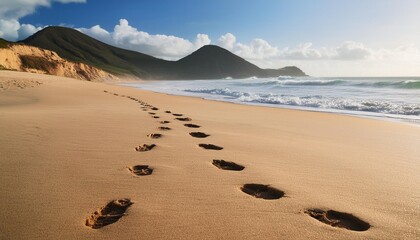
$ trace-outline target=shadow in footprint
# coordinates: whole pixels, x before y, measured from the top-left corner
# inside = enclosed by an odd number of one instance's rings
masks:
[[[201,126],[194,124],[184,124],[184,126],[191,128],[200,128]]]
[[[148,112],[148,114],[153,115],[157,114],[153,112]]]
[[[171,122],[169,121],[163,120],[165,121],[160,121],[161,124],[167,124]]]
[[[158,133],[151,133],[153,134],[148,134],[147,137],[155,139],[161,138],[163,135]]]
[[[152,107],[151,110],[156,110],[154,111],[159,110],[158,108],[154,107]]]
[[[211,135],[201,132],[191,132],[189,133],[192,137],[199,138],[205,138]]]
[[[153,116],[153,118],[157,119],[161,117],[158,116]]]
[[[174,113],[173,116],[183,116],[183,114],[180,114]]]
[[[208,144],[199,144],[199,147],[210,150],[222,150],[223,148],[224,147],[216,146],[218,145]]]
[[[192,119],[187,117],[183,118],[175,118],[176,120],[183,121],[192,121]]]
[[[134,165],[136,166],[128,167],[128,168],[130,172],[137,176],[140,176],[151,175],[153,171],[154,170],[147,165]]]
[[[141,152],[149,151],[155,147],[157,145],[153,144],[149,145],[147,144],[143,144],[143,146],[139,146],[135,148],[136,151]]]
[[[237,164],[233,162],[229,162],[222,160],[218,160],[214,159],[212,164],[218,168],[221,169],[225,170],[238,171],[242,171],[245,167],[241,165]]]
[[[171,111],[165,111],[165,113],[171,113]]]
[[[133,204],[130,199],[117,199],[119,200],[114,200],[108,203],[107,205],[91,214],[86,220],[85,225],[94,229],[102,228],[103,227],[116,222],[122,217],[126,214],[125,213],[129,206]]]
[[[168,131],[166,130],[171,130],[171,128],[169,127],[158,127],[159,130]]]
[[[244,193],[248,194],[257,198],[261,198],[267,200],[278,199],[284,196],[285,194],[284,192],[278,189],[268,186],[270,185],[256,184],[245,184],[241,189]]]
[[[330,225],[334,227],[344,228],[349,230],[358,231],[365,231],[370,228],[370,224],[358,218],[351,214],[330,210],[325,211],[321,209],[306,209],[305,213],[323,223]]]

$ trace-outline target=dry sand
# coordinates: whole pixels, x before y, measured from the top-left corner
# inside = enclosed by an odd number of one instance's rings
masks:
[[[93,83],[46,75],[0,71],[0,239],[415,239],[420,237],[420,128],[404,124],[332,114],[249,106],[155,93],[101,83]],[[311,208],[330,209],[353,214],[372,226],[366,231],[355,231],[329,226],[307,215],[305,210]],[[125,198],[132,200],[120,213],[116,222],[99,229],[92,229],[84,225],[87,217],[111,201]],[[286,194],[280,199],[267,200],[242,193],[241,187],[247,183],[268,184]],[[222,170],[211,164],[214,159],[232,161],[245,167],[242,171]],[[137,165],[148,165],[153,174],[136,176],[128,168]],[[160,109],[143,111],[139,103],[121,95],[140,99]],[[208,150],[198,147],[199,143],[219,145],[223,150]],[[145,144],[157,144],[150,151],[139,152],[134,149]],[[180,121],[166,111],[184,114],[181,118],[191,118],[193,121]],[[201,132],[211,135],[205,138],[194,138],[189,132]],[[198,124],[201,128],[186,128],[185,123]],[[147,137],[153,133],[163,134],[160,138]],[[161,126],[171,127],[168,131],[157,130]],[[161,124],[165,119],[171,123]]]

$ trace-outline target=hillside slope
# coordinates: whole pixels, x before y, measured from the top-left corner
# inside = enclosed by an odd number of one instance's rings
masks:
[[[0,69],[4,69],[47,74],[68,77],[84,80],[95,81],[101,81],[105,79],[112,79],[116,77],[100,69],[79,62],[77,63],[68,61],[60,57],[55,52],[31,46],[20,44],[8,43],[2,40],[2,47],[0,47]]]

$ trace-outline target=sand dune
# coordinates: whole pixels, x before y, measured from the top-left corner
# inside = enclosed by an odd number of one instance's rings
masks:
[[[102,83],[94,83],[53,76],[4,71],[0,72],[0,94],[0,239],[417,239],[420,235],[420,150],[420,128],[411,125],[332,114],[239,105],[187,97],[171,96]],[[139,152],[143,147],[149,150]]]

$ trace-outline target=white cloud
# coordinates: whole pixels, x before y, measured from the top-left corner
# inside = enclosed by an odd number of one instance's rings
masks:
[[[264,59],[268,59],[278,55],[279,51],[277,47],[271,46],[268,42],[263,39],[258,38],[254,39],[248,44],[244,44],[236,41],[236,37],[231,33],[227,33],[221,36],[218,40],[218,45],[225,48],[242,57],[248,59],[253,60],[260,59],[260,60]]]
[[[21,24],[16,20],[8,20],[0,19],[0,38],[4,38],[5,39],[15,41],[13,40],[23,39],[29,36],[42,29],[41,27],[36,27],[30,24]]]
[[[113,43],[109,40],[111,40],[111,36],[109,32],[101,27],[100,25],[96,25],[90,28],[80,28],[76,29],[94,38],[110,44]]]
[[[279,57],[284,59],[307,60],[324,60],[328,59],[343,60],[359,60],[368,59],[372,57],[373,51],[365,46],[361,43],[350,41],[346,41],[337,47],[331,48],[322,47],[320,48],[314,48],[312,43],[308,42],[299,44],[294,48],[285,47],[280,53]]]
[[[220,46],[229,50],[232,50],[236,41],[236,37],[232,34],[230,33],[226,33],[226,34],[221,36],[218,40],[219,46]]]
[[[199,48],[205,45],[209,45],[211,42],[211,41],[208,35],[206,34],[197,34],[195,42],[194,41],[195,48]]]
[[[351,41],[346,41],[340,46],[335,49],[335,53],[337,53],[332,56],[340,60],[358,60],[365,59],[369,58],[372,54],[372,50],[367,48],[361,43],[359,43]]]
[[[42,29],[44,27],[36,27],[30,24],[21,24],[18,20],[22,17],[34,13],[37,7],[47,7],[51,6],[52,2],[67,3],[85,3],[87,0],[0,0],[0,37],[9,40],[14,41],[23,39]]]
[[[70,3],[85,3],[87,0],[0,0],[0,19],[13,19],[17,20],[22,17],[31,14],[35,12],[36,8],[40,6],[47,7],[51,6],[51,2]]]
[[[319,59],[323,58],[326,54],[326,50],[324,49],[318,49],[312,48],[313,43],[307,42],[306,43],[302,43],[297,45],[298,46],[290,50],[288,46],[282,50],[279,55],[281,58],[290,59]]]
[[[78,30],[102,41],[116,46],[136,51],[167,59],[176,59],[182,57],[203,46],[211,43],[209,36],[205,34],[197,34],[196,39],[193,41],[171,35],[158,34],[154,35],[137,29],[137,28],[132,27],[126,19],[121,19],[117,25],[114,28],[113,32],[109,32],[97,25],[87,29],[85,28],[79,28]]]

